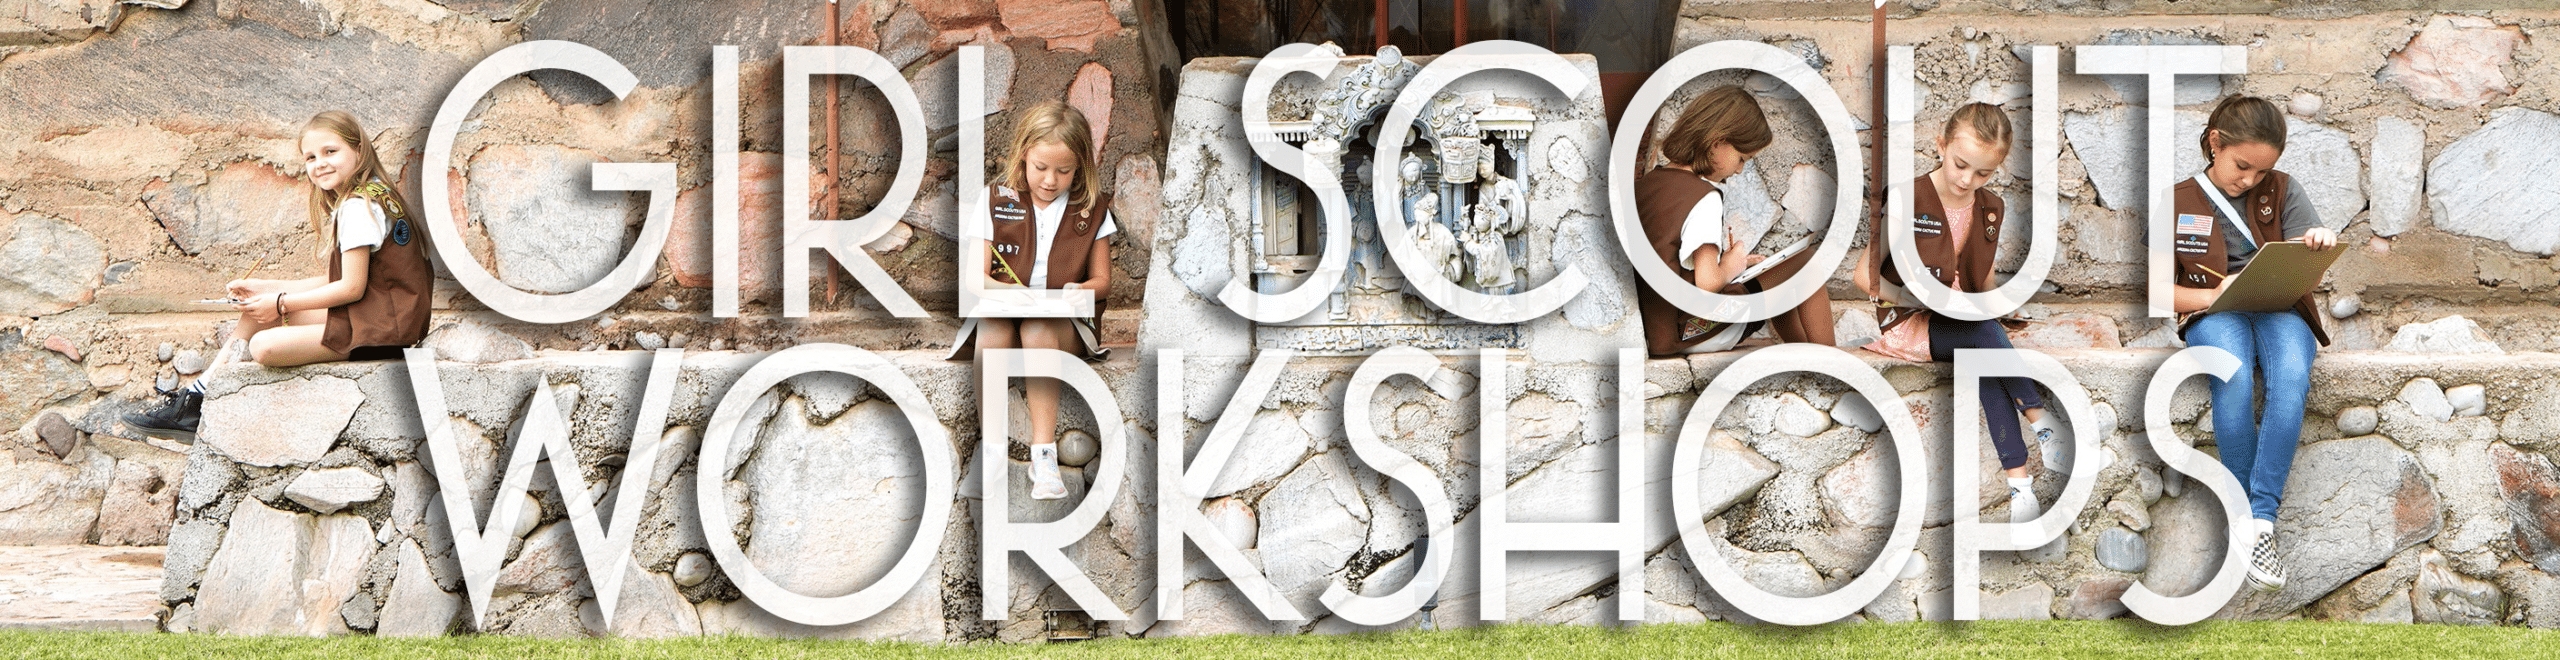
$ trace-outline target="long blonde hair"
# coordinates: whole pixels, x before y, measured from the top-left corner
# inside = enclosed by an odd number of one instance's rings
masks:
[[[1006,185],[1017,190],[1025,190],[1028,186],[1024,162],[1028,149],[1039,143],[1057,142],[1073,153],[1078,162],[1070,198],[1077,209],[1086,208],[1095,203],[1099,194],[1099,179],[1096,171],[1092,132],[1087,119],[1080,111],[1062,101],[1050,101],[1027,109],[1017,122],[1010,148],[1002,164]]]
[[[319,250],[322,257],[334,253],[337,240],[335,223],[330,221],[333,210],[354,190],[375,179],[383,180],[389,200],[376,200],[387,204],[394,213],[404,213],[409,207],[394,178],[385,167],[374,144],[353,115],[342,110],[329,110],[313,116],[297,136],[325,130],[344,141],[360,155],[360,161],[348,179],[348,193],[327,190],[314,183],[310,197],[310,221],[319,239]]]

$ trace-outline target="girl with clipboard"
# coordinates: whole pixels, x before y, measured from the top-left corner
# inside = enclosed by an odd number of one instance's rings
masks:
[[[2243,363],[2232,379],[2210,382],[2212,422],[2220,459],[2246,489],[2256,530],[2248,575],[2257,588],[2270,591],[2281,588],[2286,579],[2275,545],[2275,519],[2303,424],[2311,365],[2318,347],[2330,341],[2308,293],[2289,310],[2269,312],[2229,311],[2205,313],[2265,242],[2296,241],[2313,250],[2334,249],[2338,235],[2322,225],[2299,182],[2273,167],[2284,149],[2287,130],[2283,114],[2266,99],[2242,96],[2224,100],[2212,114],[2200,141],[2210,163],[2204,172],[2174,187],[2176,282],[2174,308],[2181,316],[2181,332],[2189,346],[2213,346],[2229,352]],[[2263,411],[2255,404],[2263,391]]]

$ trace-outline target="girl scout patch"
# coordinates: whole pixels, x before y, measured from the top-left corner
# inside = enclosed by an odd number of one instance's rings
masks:
[[[2175,228],[2175,233],[2183,235],[2210,235],[2212,228],[2213,219],[2210,215],[2189,214],[2179,214]]]

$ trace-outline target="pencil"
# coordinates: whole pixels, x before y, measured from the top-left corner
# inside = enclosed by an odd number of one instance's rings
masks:
[[[269,255],[262,253],[248,268],[244,270],[240,276],[234,279],[245,279],[257,269],[263,265],[264,259]]]
[[[1012,283],[1018,286],[1025,286],[1026,284],[1021,277],[995,249],[993,245],[990,245],[990,254],[1001,273],[1012,279]]]

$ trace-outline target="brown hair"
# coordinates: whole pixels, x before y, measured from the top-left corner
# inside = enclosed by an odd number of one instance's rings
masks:
[[[302,135],[317,131],[325,131],[341,139],[358,153],[361,159],[346,181],[350,191],[344,193],[324,189],[314,183],[310,197],[310,221],[320,241],[319,249],[322,256],[336,252],[337,237],[335,223],[331,221],[332,211],[356,188],[378,178],[384,182],[389,200],[380,200],[396,212],[404,212],[410,207],[399,191],[395,180],[383,165],[377,150],[354,116],[346,111],[330,110],[315,115],[303,126]]]
[[[1002,164],[1006,185],[1017,190],[1028,189],[1024,162],[1028,149],[1038,143],[1057,142],[1074,154],[1078,162],[1072,189],[1067,196],[1077,208],[1090,207],[1100,194],[1093,144],[1094,140],[1087,118],[1078,110],[1062,101],[1050,101],[1027,109],[1016,123],[1011,146]]]
[[[1959,129],[1970,131],[1975,138],[1985,144],[1994,146],[2007,153],[2011,146],[2012,128],[2005,113],[1995,105],[1974,101],[1959,108],[1948,118],[1940,138],[1948,141],[1955,138]]]
[[[2285,149],[2287,130],[2286,119],[2274,104],[2266,99],[2250,96],[2233,96],[2222,101],[2212,113],[2199,140],[2199,145],[2209,162],[2213,154],[2212,134],[2220,132],[2225,146],[2248,143],[2256,143],[2268,145],[2280,153]]]
[[[1660,151],[1671,164],[1693,168],[1706,161],[1714,145],[1719,142],[1728,143],[1744,154],[1756,153],[1771,144],[1773,136],[1763,111],[1749,93],[1737,86],[1728,85],[1709,90],[1692,101],[1682,112],[1663,141]]]

